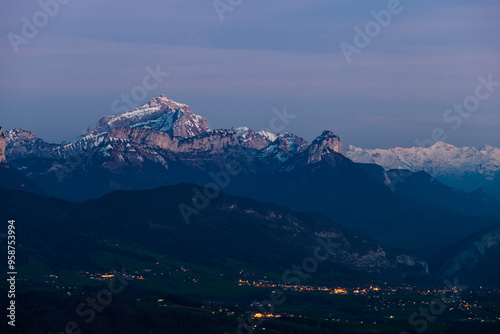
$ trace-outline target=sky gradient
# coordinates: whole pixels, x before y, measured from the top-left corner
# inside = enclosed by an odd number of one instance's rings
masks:
[[[155,88],[147,90],[147,96],[134,102],[138,106],[161,93],[176,101],[190,105],[193,112],[205,116],[213,128],[248,126],[255,130],[269,127],[274,108],[283,109],[296,116],[285,129],[311,141],[326,128],[339,135],[344,143],[369,148],[405,147],[416,146],[415,140],[430,138],[434,129],[441,128],[447,136],[447,142],[459,146],[500,146],[500,87],[496,87],[458,127],[442,119],[446,111],[475,93],[481,76],[500,83],[500,1],[449,1],[402,0],[390,22],[373,34],[369,43],[352,56],[349,64],[339,46],[344,42],[354,46],[355,26],[363,30],[368,22],[375,21],[371,11],[387,10],[391,1],[245,0],[221,1],[236,4],[224,13],[221,21],[212,0],[79,1],[69,0],[31,37],[15,51],[8,36],[10,32],[23,37],[24,16],[31,24],[41,8],[39,3],[25,1],[4,3],[0,19],[1,36],[0,43],[0,125],[8,130],[17,127],[33,131],[44,140],[58,142],[76,137],[104,116],[116,114],[112,102],[141,85],[149,67],[170,73]]]

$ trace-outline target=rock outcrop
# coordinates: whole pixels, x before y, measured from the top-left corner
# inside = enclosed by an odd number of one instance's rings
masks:
[[[6,140],[3,134],[3,130],[0,126],[0,165],[6,164],[7,163],[5,155],[6,145]]]
[[[317,137],[311,144],[308,149],[309,151],[308,163],[315,163],[321,161],[324,155],[335,152],[335,153],[344,154],[343,147],[340,138],[334,134],[330,131],[324,131],[321,136]]]

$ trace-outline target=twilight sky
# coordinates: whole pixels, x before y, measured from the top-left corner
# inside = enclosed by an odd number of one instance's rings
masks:
[[[88,126],[93,127],[102,116],[117,114],[117,108],[111,105],[124,94],[136,93],[130,102],[138,106],[163,93],[171,99],[190,105],[193,112],[205,116],[213,128],[248,126],[255,130],[269,127],[274,108],[296,115],[284,129],[311,140],[327,128],[339,135],[344,143],[369,148],[404,147],[417,146],[415,140],[430,140],[438,127],[449,143],[459,146],[500,146],[500,1],[422,0],[382,1],[370,0],[215,0],[85,0],[60,0],[59,9],[52,5],[58,0],[41,0],[53,16],[45,15],[38,1],[10,1],[3,4],[0,16],[0,125],[8,130],[17,127],[33,131],[44,140],[58,142],[76,137]],[[357,47],[348,62],[341,49],[340,44]],[[145,81],[147,68],[169,73]],[[372,12],[389,14],[380,16],[383,26],[374,19]],[[472,111],[454,109],[454,104],[464,104]],[[367,28],[369,36],[354,38],[360,29],[365,35]],[[499,83],[478,87],[481,83],[488,80]],[[219,4],[219,14],[213,4]],[[34,24],[37,32],[29,28]]]

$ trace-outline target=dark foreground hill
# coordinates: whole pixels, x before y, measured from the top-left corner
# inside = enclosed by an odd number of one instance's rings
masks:
[[[228,260],[235,260],[249,265],[273,269],[300,263],[315,252],[317,247],[326,245],[331,254],[323,267],[340,268],[346,272],[361,272],[401,276],[410,273],[426,275],[426,263],[406,253],[386,250],[377,242],[367,237],[344,228],[323,216],[307,213],[296,213],[276,205],[260,203],[250,199],[220,193],[186,221],[180,209],[184,206],[193,206],[193,198],[197,192],[207,193],[213,190],[187,184],[142,191],[115,192],[98,199],[78,204],[22,192],[3,190],[0,195],[0,219],[5,220],[15,219],[20,253],[27,258],[34,257],[51,267],[81,270],[91,268],[93,264],[92,257],[95,252],[109,251],[114,252],[114,245],[136,247],[178,259],[215,267],[223,267]]]

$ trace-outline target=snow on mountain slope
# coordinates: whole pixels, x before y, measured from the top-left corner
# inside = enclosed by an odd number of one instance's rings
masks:
[[[187,137],[192,137],[205,132],[209,131],[209,124],[205,117],[194,114],[187,105],[179,103],[169,99],[164,95],[154,98],[144,105],[140,107],[116,116],[107,116],[103,118],[98,122],[96,132],[105,132],[118,127],[127,127],[148,129],[152,129],[165,132],[172,136]]]
[[[264,135],[259,132],[255,132],[247,127],[233,127],[232,130],[233,132],[234,130],[240,143],[244,147],[258,149],[268,146],[272,142],[267,138],[269,137]]]
[[[278,137],[277,135],[265,130],[263,130],[258,132],[259,134],[267,138],[270,142],[274,142],[277,138]]]
[[[256,158],[263,164],[276,165],[286,161],[296,154],[300,153],[307,149],[309,143],[303,139],[289,132],[285,132],[284,134],[280,134],[276,136],[274,141],[269,145],[260,150],[257,154]]]
[[[487,183],[494,180],[499,173],[500,169],[500,149],[488,146],[478,149],[471,147],[458,147],[441,142],[439,142],[428,148],[417,147],[409,148],[371,149],[363,149],[350,145],[345,151],[345,155],[353,161],[361,163],[373,163],[381,166],[387,169],[408,169],[412,171],[425,171],[434,177],[453,186],[469,190],[476,188],[472,185],[468,186],[472,179],[476,179],[477,187],[482,185],[481,180]]]
[[[60,145],[48,143],[36,137],[33,132],[27,131],[16,128],[4,133],[6,140],[6,149],[5,154],[8,162],[18,159],[34,157],[39,158],[61,158]]]
[[[71,156],[76,156],[92,149],[100,145],[106,135],[106,132],[102,133],[92,132],[80,137],[74,141],[57,144],[47,143],[41,139],[36,137],[34,133],[16,128],[5,133],[7,145],[6,150],[6,157],[8,161],[25,158],[42,158],[65,159]]]

